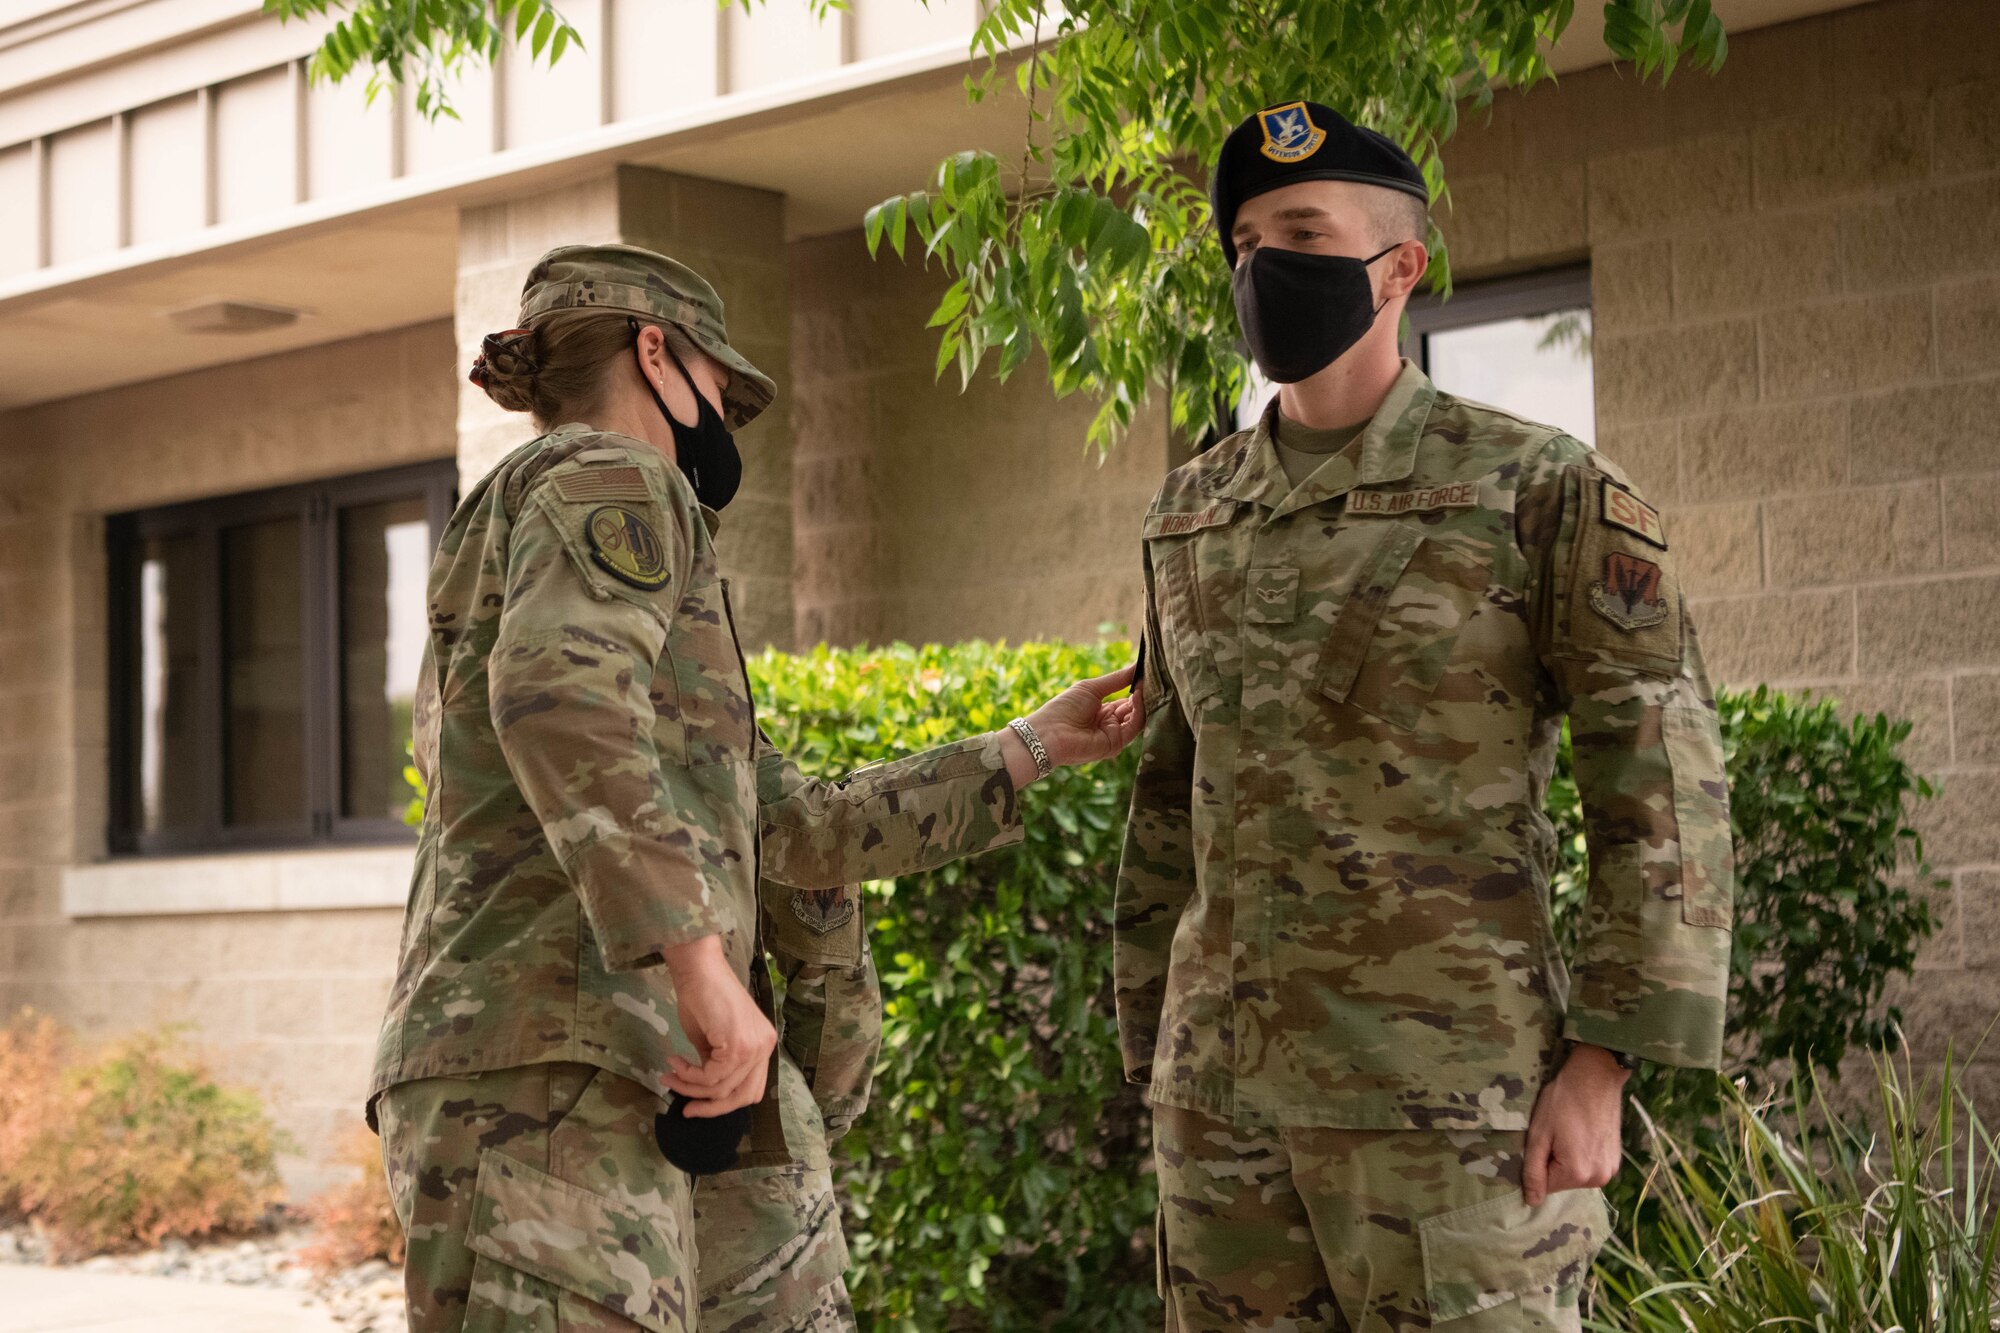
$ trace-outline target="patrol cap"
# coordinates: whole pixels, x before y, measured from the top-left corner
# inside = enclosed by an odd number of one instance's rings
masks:
[[[775,384],[728,344],[722,301],[711,285],[692,269],[661,254],[628,244],[566,245],[549,251],[532,267],[523,289],[518,323],[525,328],[550,312],[571,309],[601,309],[626,313],[673,324],[728,372],[723,392],[725,417],[731,429],[741,427],[763,411],[774,398]]]
[[[1378,132],[1355,125],[1324,104],[1308,101],[1292,101],[1263,108],[1240,123],[1225,141],[1211,174],[1210,191],[1212,210],[1225,258],[1233,269],[1237,251],[1230,236],[1238,209],[1246,200],[1280,187],[1311,180],[1353,181],[1402,191],[1428,203],[1429,193],[1420,168],[1398,144]]]

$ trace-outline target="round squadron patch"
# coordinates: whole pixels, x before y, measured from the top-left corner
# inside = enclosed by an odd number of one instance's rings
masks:
[[[670,581],[664,545],[649,523],[638,513],[622,506],[608,505],[594,510],[587,521],[586,530],[594,561],[612,575],[633,586],[649,591],[659,590]]]

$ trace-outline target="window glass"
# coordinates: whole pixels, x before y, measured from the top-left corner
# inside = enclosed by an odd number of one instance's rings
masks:
[[[301,519],[289,517],[224,529],[221,535],[224,596],[225,825],[242,828],[301,821],[306,818],[303,576]]]
[[[1557,427],[1588,443],[1594,442],[1594,397],[1591,351],[1591,318],[1589,308],[1573,308],[1530,317],[1502,319],[1432,332],[1424,340],[1428,374],[1440,388],[1457,396],[1496,406],[1537,422]]]
[[[346,817],[399,819],[413,792],[404,775],[411,732],[411,707],[427,631],[425,588],[429,558],[429,535],[423,499],[413,497],[390,502],[348,507],[340,511],[340,579],[342,666],[342,814]]]
[[[127,683],[132,695],[131,715],[136,721],[136,813],[140,828],[147,833],[195,827],[201,819],[197,740],[199,701],[199,543],[193,534],[145,539],[137,549],[138,635],[135,678]]]

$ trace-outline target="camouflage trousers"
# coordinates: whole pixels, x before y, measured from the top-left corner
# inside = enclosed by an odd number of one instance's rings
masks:
[[[1159,1279],[1168,1333],[1255,1329],[1299,1333],[1410,1333],[1435,1327],[1443,1333],[1578,1333],[1582,1284],[1610,1228],[1602,1194],[1594,1190],[1555,1193],[1539,1208],[1528,1208],[1519,1191],[1525,1133],[1493,1131],[1386,1131],[1238,1126],[1181,1108],[1154,1107],[1155,1154],[1160,1186]]]
[[[378,1101],[384,1162],[396,1211],[407,1234],[406,1293],[410,1333],[851,1333],[854,1323],[842,1275],[847,1258],[829,1172],[824,1165],[753,1168],[695,1181],[662,1159],[651,1127],[661,1099],[631,1081],[580,1063],[542,1063],[458,1078],[424,1079],[391,1087]]]

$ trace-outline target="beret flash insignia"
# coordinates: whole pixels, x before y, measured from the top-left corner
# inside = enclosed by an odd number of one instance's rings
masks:
[[[1270,160],[1287,163],[1300,161],[1313,155],[1326,140],[1326,132],[1313,124],[1304,101],[1296,101],[1268,108],[1258,113],[1263,136],[1260,152]]]

